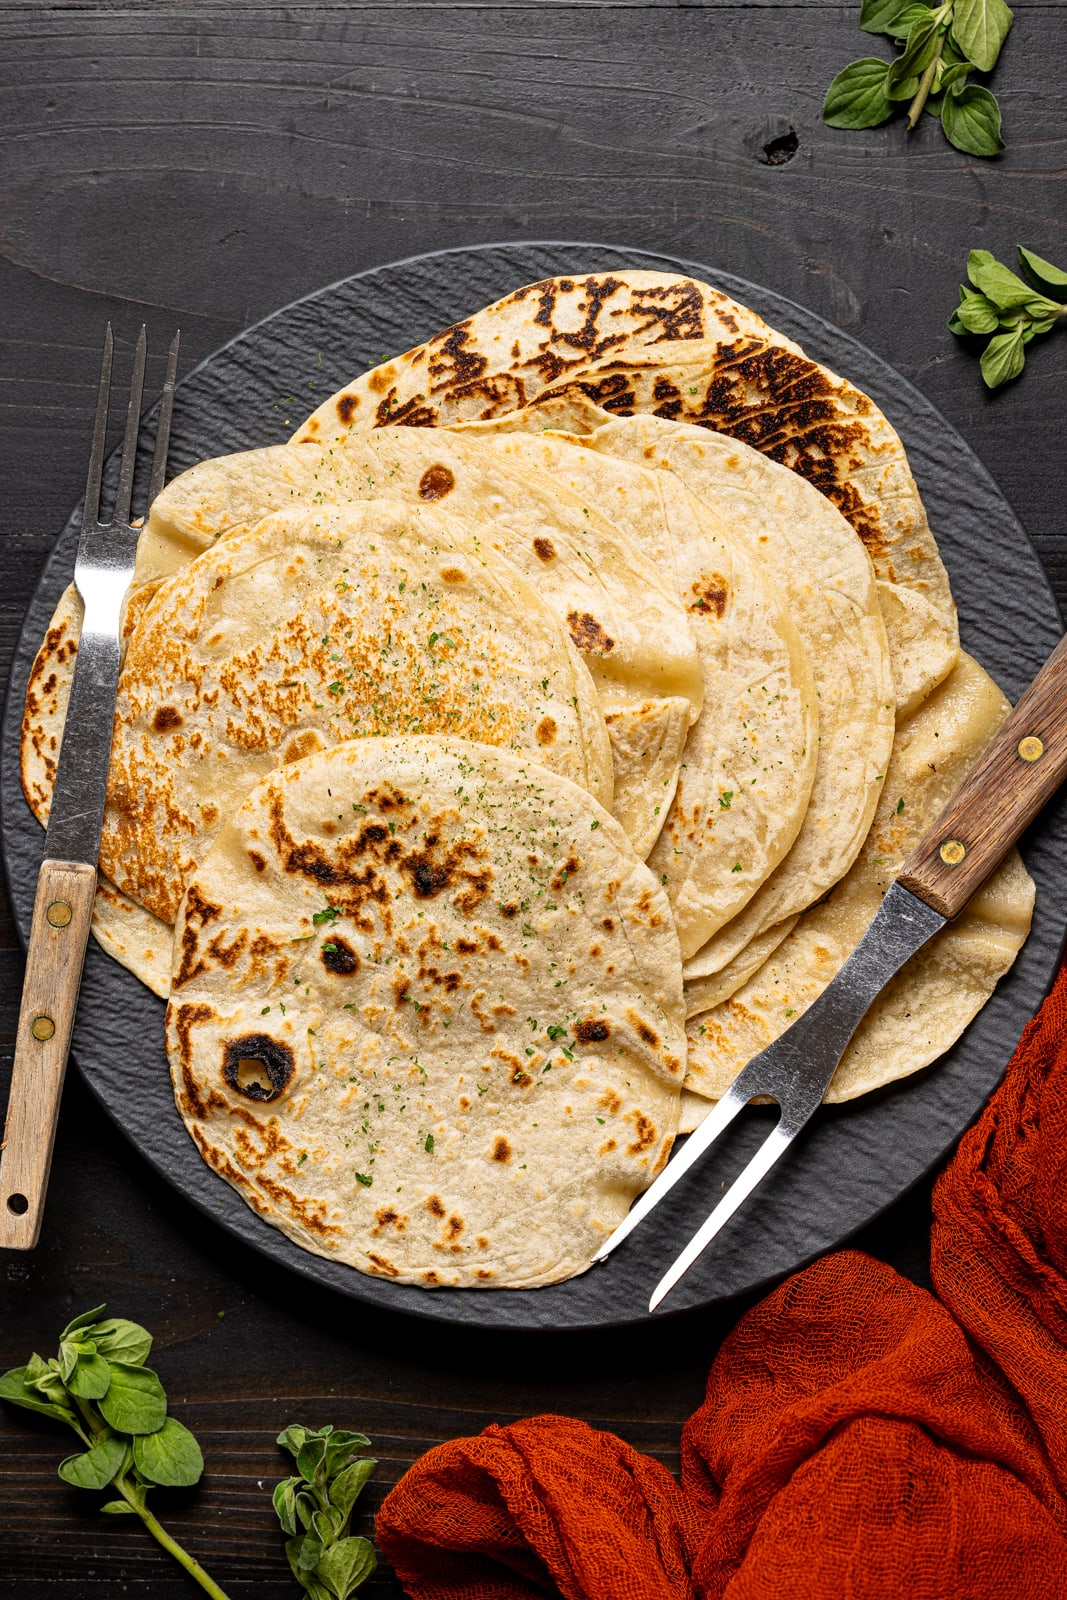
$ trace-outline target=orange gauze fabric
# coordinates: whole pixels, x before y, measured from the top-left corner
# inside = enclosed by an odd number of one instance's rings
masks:
[[[540,1417],[443,1445],[416,1463],[382,1504],[377,1526],[379,1544],[415,1600],[527,1600],[557,1594],[576,1600],[782,1600],[1062,1600],[1067,1594],[1067,969],[1025,1033],[1002,1085],[935,1188],[931,1271],[938,1299],[858,1251],[839,1252],[791,1278],[740,1321],[712,1365],[705,1401],[682,1432],[682,1484],[618,1439],[562,1417]]]

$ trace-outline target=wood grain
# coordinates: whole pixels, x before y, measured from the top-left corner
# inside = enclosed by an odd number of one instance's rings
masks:
[[[1067,776],[1067,636],[1022,697],[897,875],[901,884],[949,919],[959,914]]]
[[[507,238],[602,238],[717,263],[813,308],[883,355],[922,388],[986,461],[1036,541],[1061,597],[1067,596],[1067,457],[1060,438],[1067,397],[1067,333],[1032,343],[1023,382],[993,396],[980,383],[976,355],[944,328],[971,246],[1008,258],[1016,241],[1067,265],[1067,53],[1061,48],[1067,4],[1022,1],[992,84],[1002,103],[1007,151],[994,162],[973,161],[950,149],[929,117],[909,140],[899,123],[857,134],[827,129],[818,116],[827,83],[852,58],[889,50],[857,27],[858,5],[811,3],[398,3],[173,4],[173,0],[85,0],[19,5],[0,3],[0,473],[0,676],[50,544],[83,490],[100,330],[107,317],[130,346],[143,319],[162,350],[180,311],[184,371],[254,319],[331,279],[420,251]],[[105,1299],[158,1335],[154,1358],[179,1414],[201,1435],[209,1470],[197,1491],[161,1493],[157,1509],[233,1596],[294,1600],[268,1489],[286,1469],[273,1435],[290,1419],[366,1428],[382,1458],[358,1532],[388,1484],[429,1445],[507,1418],[555,1409],[612,1429],[676,1468],[680,1423],[700,1399],[709,1361],[742,1305],[635,1334],[483,1339],[361,1313],[278,1272],[210,1226],[140,1162],[73,1075],[66,1085],[42,1241],[35,1252],[0,1254],[0,1368],[50,1351],[68,1317]],[[98,1497],[64,1487],[54,1469],[70,1445],[60,1427],[4,1408],[0,1418],[0,1597],[22,1600],[192,1600],[201,1593],[139,1529],[97,1515]],[[925,1186],[855,1242],[925,1282],[929,1204]],[[22,964],[10,919],[0,921],[0,1080],[10,1066]],[[791,161],[770,166],[764,146],[791,128],[799,141]],[[401,1593],[384,1570],[362,1592],[373,1598]]]
[[[91,925],[97,875],[95,868],[86,864],[46,859],[40,867],[27,955],[0,1166],[0,1248],[28,1250],[37,1244],[84,958]]]

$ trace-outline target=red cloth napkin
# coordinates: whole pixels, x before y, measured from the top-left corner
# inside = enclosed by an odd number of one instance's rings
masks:
[[[378,1544],[415,1600],[536,1600],[558,1592],[569,1600],[1063,1600],[1067,1597],[1067,966],[1036,1020],[1028,1026],[1001,1086],[934,1189],[933,1296],[858,1251],[837,1252],[791,1278],[740,1321],[714,1360],[704,1403],[683,1428],[681,1486],[664,1467],[613,1436],[564,1417],[540,1416],[437,1447],[416,1463],[384,1501],[377,1519]]]

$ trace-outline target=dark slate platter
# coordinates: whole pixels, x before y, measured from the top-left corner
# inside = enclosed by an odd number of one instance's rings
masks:
[[[416,257],[345,279],[275,313],[235,339],[189,374],[178,388],[170,455],[172,474],[212,455],[282,441],[321,400],[361,371],[524,283],[548,276],[629,267],[683,271],[714,282],[802,344],[808,354],[846,375],[878,401],[903,438],[958,598],[963,642],[1015,700],[1059,639],[1061,620],[1038,558],[1009,506],[973,452],[933,406],[889,365],[829,323],[765,289],[699,264],[612,246],[547,242],[485,246]],[[1067,798],[1049,807],[1023,842],[1023,854],[1039,888],[1033,930],[1014,968],[953,1050],[917,1077],[822,1115],[670,1299],[671,1314],[764,1286],[838,1244],[868,1223],[937,1163],[981,1108],[1053,977],[1067,921]],[[427,1291],[372,1278],[303,1252],[259,1218],[201,1161],[174,1108],[163,1045],[163,1005],[91,941],[74,1033],[73,1058],[96,1096],[141,1153],[207,1216],[285,1267],[349,1296],[435,1320],[497,1328],[607,1327],[643,1321],[651,1288],[770,1126],[771,1112],[750,1111],[716,1155],[603,1266],[566,1284],[528,1291]],[[58,596],[71,577],[80,523],[76,511],[60,535],[28,611],[13,668],[0,745],[3,855],[22,938],[26,937],[44,836],[23,801],[18,774],[18,732],[28,671]]]

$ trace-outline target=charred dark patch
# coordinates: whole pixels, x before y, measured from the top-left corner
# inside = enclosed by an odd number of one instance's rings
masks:
[[[431,1215],[440,1218],[444,1218],[447,1210],[437,1195],[431,1195],[426,1202],[426,1208]]]
[[[336,407],[340,421],[346,426],[350,425],[359,403],[358,397],[350,394],[343,394],[338,399]]]
[[[249,858],[255,870],[260,873],[264,871],[267,863],[265,857],[258,851],[249,849],[248,854]]]
[[[510,1081],[513,1086],[522,1088],[529,1087],[533,1081],[532,1077],[525,1070],[521,1065],[517,1065],[513,1069],[510,1075]]]
[[[326,970],[335,975],[348,976],[358,971],[361,965],[359,956],[347,941],[334,935],[321,946],[321,959]]]
[[[577,857],[571,855],[566,860],[557,870],[550,881],[550,886],[554,892],[558,892],[563,888],[569,878],[580,871],[581,863]]]
[[[504,917],[511,919],[515,917],[519,911],[518,903],[510,902],[500,907],[501,913]]]
[[[579,1043],[602,1043],[610,1037],[610,1026],[606,1021],[589,1019],[576,1024],[574,1030],[574,1036]]]
[[[546,563],[554,559],[557,553],[551,539],[540,536],[533,540],[533,548],[539,559]]]
[[[252,1033],[226,1042],[222,1069],[223,1077],[232,1090],[253,1101],[266,1102],[275,1100],[285,1091],[295,1073],[295,1061],[290,1047],[263,1033]]]
[[[655,1142],[656,1132],[654,1125],[642,1112],[635,1112],[633,1116],[635,1135],[634,1141],[627,1148],[628,1153],[632,1155],[639,1155],[649,1148]]]
[[[206,970],[206,962],[202,959],[197,959],[197,950],[201,931],[220,916],[222,908],[206,900],[194,882],[187,891],[185,901],[185,920],[181,938],[181,959],[172,987],[177,989]]]
[[[628,1019],[640,1039],[651,1048],[658,1048],[660,1041],[658,1036],[648,1023],[638,1015],[631,1011],[628,1015]]]
[[[445,1230],[446,1238],[450,1241],[457,1239],[464,1229],[464,1223],[462,1218],[453,1213],[448,1219]]]
[[[539,744],[543,746],[551,745],[555,741],[558,731],[558,725],[551,716],[545,715],[538,724],[536,730],[536,736]]]
[[[688,609],[692,612],[709,612],[721,619],[725,612],[729,596],[729,588],[727,580],[721,573],[711,573],[706,579],[692,585],[693,600],[689,604]]]
[[[609,917],[602,918],[602,926],[609,932],[614,931],[615,924],[613,919]]]
[[[422,475],[418,485],[418,496],[424,501],[436,501],[444,498],[455,486],[454,476],[450,469],[442,463],[431,465]]]
[[[492,1159],[497,1162],[506,1162],[510,1160],[511,1152],[511,1148],[506,1138],[501,1136],[497,1138],[494,1144],[492,1154]]]
[[[156,711],[152,720],[153,729],[158,733],[164,733],[178,729],[183,725],[183,719],[177,708],[170,706],[160,706]]]
[[[386,1259],[374,1253],[368,1252],[368,1260],[378,1274],[397,1278],[400,1274],[398,1268]]]
[[[398,790],[390,784],[384,784],[367,793],[366,800],[387,814],[389,811],[402,809],[410,806],[411,802]]]
[[[650,344],[679,340],[697,340],[704,337],[704,310],[702,293],[696,282],[686,279],[659,287],[643,288],[635,290],[632,311],[646,318],[642,333],[654,327],[658,329],[656,337],[645,342]]]
[[[456,941],[456,951],[462,954],[473,954],[478,952],[479,948],[478,942],[462,937]]]
[[[581,650],[609,653],[614,648],[614,641],[591,614],[571,611],[567,618],[571,637],[577,648]]]
[[[450,585],[458,585],[466,582],[466,575],[459,568],[449,567],[441,570],[441,577],[443,582]]]

